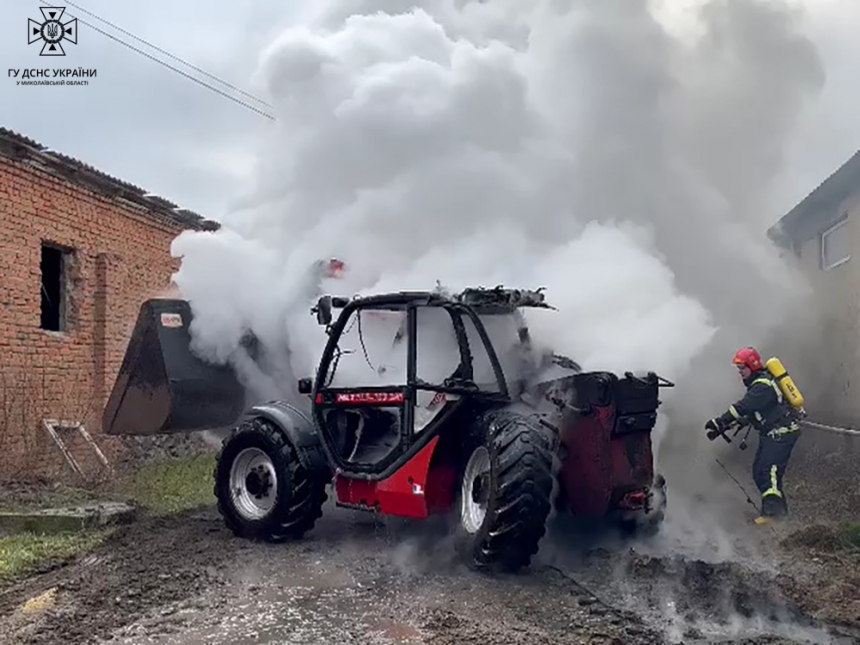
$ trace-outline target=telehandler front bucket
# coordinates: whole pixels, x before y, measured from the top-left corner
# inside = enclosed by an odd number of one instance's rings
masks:
[[[151,299],[143,303],[122,364],[103,414],[103,432],[112,435],[151,435],[225,428],[237,421],[245,406],[245,391],[231,366],[208,364],[191,352],[189,327],[192,319],[191,307],[187,301],[178,299]]]

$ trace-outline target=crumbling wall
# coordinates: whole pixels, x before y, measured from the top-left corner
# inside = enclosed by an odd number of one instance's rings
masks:
[[[99,434],[101,412],[120,365],[141,301],[167,291],[178,262],[170,256],[170,244],[182,227],[154,220],[140,207],[67,180],[31,160],[0,157],[0,363],[0,477],[67,472],[63,457],[41,424],[45,417],[83,423],[106,452],[115,454],[122,450],[121,443]],[[60,330],[41,329],[42,249],[44,243],[64,250],[64,327]]]

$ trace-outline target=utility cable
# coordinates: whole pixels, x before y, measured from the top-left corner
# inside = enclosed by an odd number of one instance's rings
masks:
[[[247,92],[212,74],[188,62],[164,49],[159,47],[119,26],[76,4],[67,0],[65,4],[69,5],[124,34],[173,59],[202,74],[207,77],[220,83],[231,89],[268,107],[273,107],[272,105],[248,92]]]
[[[232,101],[270,120],[275,121],[275,117],[262,110],[227,93],[173,66],[168,63],[149,54],[113,35],[104,31],[93,25],[85,21],[70,14],[67,14],[72,18],[89,27],[95,31],[162,65],[188,79],[203,86]],[[49,5],[39,5],[44,8],[49,8]]]
[[[726,467],[719,459],[715,459],[716,462],[724,471],[737,485],[739,487],[746,497],[747,502],[755,508],[757,513],[761,516],[761,511],[752,499],[743,486],[731,473]],[[771,531],[776,535],[778,535],[774,527],[770,526]]]
[[[631,612],[615,606],[606,601],[578,580],[569,572],[558,566],[550,564],[545,564],[542,568],[555,572],[598,604],[604,607],[607,611],[612,613],[619,617],[630,616]]]
[[[747,502],[754,507],[757,513],[761,512],[760,510],[741,483],[736,479],[726,467],[719,459],[715,459],[716,462],[724,471],[737,485],[744,494]]]

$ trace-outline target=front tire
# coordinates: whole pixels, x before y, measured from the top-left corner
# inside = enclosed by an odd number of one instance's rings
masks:
[[[458,549],[472,568],[483,570],[493,568],[513,572],[529,565],[546,531],[545,525],[550,511],[553,488],[553,461],[557,443],[557,434],[538,423],[534,417],[503,410],[480,421],[468,445],[468,457],[462,470],[457,506],[458,514],[457,539]]]
[[[223,443],[215,470],[215,495],[218,501],[218,509],[226,524],[236,536],[250,539],[277,542],[300,538],[311,529],[322,514],[322,507],[327,498],[324,479],[306,470],[300,463],[296,451],[283,432],[267,419],[255,417],[243,421]]]

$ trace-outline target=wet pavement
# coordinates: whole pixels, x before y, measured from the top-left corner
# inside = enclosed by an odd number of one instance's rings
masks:
[[[106,643],[133,645],[319,644],[536,645],[703,643],[790,644],[860,643],[860,630],[842,638],[830,637],[802,606],[804,600],[823,592],[816,578],[785,575],[790,562],[772,547],[780,536],[755,530],[741,516],[733,527],[717,522],[714,510],[674,497],[662,534],[647,541],[633,542],[556,517],[531,569],[516,575],[494,576],[472,572],[460,563],[441,522],[411,522],[338,509],[329,504],[319,524],[303,541],[278,545],[251,542],[233,537],[212,510],[170,518],[144,518],[79,563],[39,575],[0,595],[0,629],[14,645]],[[49,597],[52,603],[39,613],[23,615],[20,606],[33,597]],[[860,607],[853,623],[838,628],[846,634],[860,626]],[[854,588],[845,583],[844,592],[849,599]]]
[[[207,597],[207,610],[181,612],[149,622],[144,620],[118,633],[113,641],[131,644],[158,643],[189,645],[244,643],[313,645],[339,643],[481,643],[485,645],[516,643],[658,643],[661,639],[633,618],[606,606],[558,570],[537,565],[535,575],[489,576],[464,569],[453,557],[442,531],[432,529],[423,535],[405,523],[394,529],[344,511],[331,511],[318,533],[329,535],[334,528],[342,529],[342,537],[310,538],[297,545],[250,545],[239,552],[245,563],[226,574],[226,583]]]
[[[665,534],[636,544],[556,519],[531,571],[511,576],[490,576],[469,571],[458,562],[442,527],[393,520],[377,521],[371,516],[328,507],[325,518],[305,541],[290,545],[251,544],[227,538],[236,550],[233,559],[220,573],[223,583],[209,590],[191,608],[161,609],[154,615],[115,632],[109,642],[129,644],[220,645],[240,643],[315,645],[340,643],[429,644],[479,643],[485,645],[604,643],[844,643],[860,641],[834,637],[792,608],[778,586],[778,564],[750,534],[727,534],[724,527],[679,511],[668,517]],[[213,513],[196,519],[203,525],[220,523]]]

